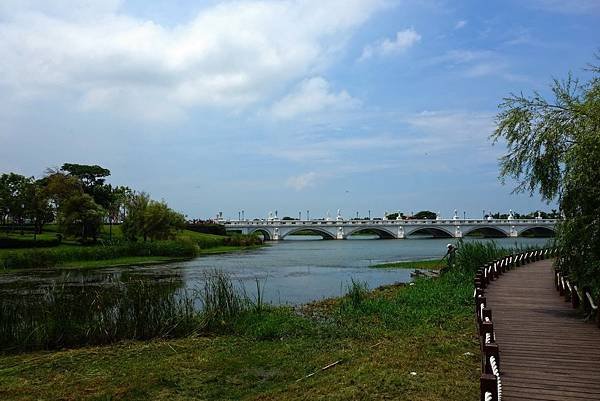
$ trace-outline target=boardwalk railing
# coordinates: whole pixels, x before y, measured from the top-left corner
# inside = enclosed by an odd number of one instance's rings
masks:
[[[583,309],[588,318],[592,319],[595,313],[598,325],[600,328],[600,313],[598,313],[598,305],[600,302],[595,302],[589,288],[579,288],[577,284],[569,279],[569,276],[565,274],[557,267],[555,270],[555,286],[560,295],[565,297],[567,301],[571,302],[573,308],[577,308],[583,305]]]
[[[551,257],[556,256],[556,248],[527,251],[511,255],[488,263],[478,269],[475,275],[475,311],[480,339],[481,355],[480,401],[501,401],[502,397],[501,366],[499,346],[496,342],[491,309],[487,307],[485,293],[486,287],[504,273],[516,267]]]

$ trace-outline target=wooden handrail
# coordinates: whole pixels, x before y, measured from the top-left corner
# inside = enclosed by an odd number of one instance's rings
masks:
[[[516,267],[551,257],[556,255],[556,249],[552,248],[528,251],[510,255],[487,263],[477,269],[474,278],[475,288],[474,292],[475,304],[475,312],[479,335],[482,359],[480,382],[480,401],[501,401],[502,395],[502,384],[500,376],[500,355],[499,346],[496,341],[492,316],[492,309],[487,306],[485,294],[485,290],[491,281],[498,279],[501,275]],[[555,277],[557,289],[562,278],[558,272]]]

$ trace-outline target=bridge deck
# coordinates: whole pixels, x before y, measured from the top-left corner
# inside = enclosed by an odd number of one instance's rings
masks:
[[[493,319],[497,342],[500,348],[500,365],[503,388],[503,400],[546,400],[550,401],[579,400],[600,400],[600,330],[592,324],[584,323],[571,307],[570,303],[564,301],[554,289],[552,260],[543,260],[517,269],[505,274],[491,284],[486,291],[486,298],[493,311]]]

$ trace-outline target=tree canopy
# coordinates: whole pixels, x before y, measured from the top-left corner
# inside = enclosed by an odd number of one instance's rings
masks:
[[[564,218],[558,229],[557,243],[560,247],[562,266],[579,283],[593,287],[597,296],[600,288],[600,68],[590,67],[591,78],[584,83],[570,75],[564,80],[554,80],[551,85],[552,99],[548,100],[536,91],[531,96],[511,94],[500,105],[500,112],[497,117],[497,127],[492,137],[495,142],[506,141],[507,152],[500,160],[500,174],[502,178],[510,177],[517,180],[516,192],[538,192],[545,201],[557,201]]]

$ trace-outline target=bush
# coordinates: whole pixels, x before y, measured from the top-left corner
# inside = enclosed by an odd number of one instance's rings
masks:
[[[185,229],[196,232],[200,233],[218,235],[224,236],[227,235],[224,225],[209,223],[200,223],[196,224],[187,224]]]
[[[61,241],[60,237],[50,238],[39,238],[35,240],[30,237],[25,238],[11,237],[6,237],[4,238],[0,237],[0,249],[5,248],[14,248],[12,249],[21,248],[44,247],[54,247],[60,245]]]

